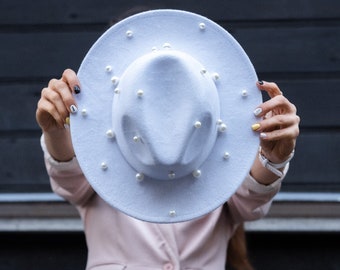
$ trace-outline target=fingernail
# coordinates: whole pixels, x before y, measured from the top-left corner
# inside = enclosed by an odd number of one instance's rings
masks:
[[[259,129],[260,128],[260,124],[258,123],[254,124],[251,126],[251,127],[253,131],[255,131]]]
[[[255,109],[253,113],[254,113],[255,116],[257,116],[261,114],[262,112],[262,108],[259,107]]]
[[[263,85],[265,83],[261,80],[259,80],[258,83],[259,85]]]
[[[266,139],[267,138],[267,134],[265,133],[260,133],[260,137],[263,139]]]
[[[71,105],[70,108],[71,113],[73,113],[73,114],[77,112],[78,110],[76,106],[75,105]]]
[[[80,87],[77,85],[76,86],[75,84],[74,89],[75,94],[79,94],[81,91]]]
[[[70,125],[70,118],[68,116],[65,120],[65,123],[68,125]]]

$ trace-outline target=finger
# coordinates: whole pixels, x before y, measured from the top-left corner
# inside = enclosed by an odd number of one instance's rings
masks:
[[[274,141],[285,140],[290,139],[295,140],[295,139],[299,134],[299,129],[298,124],[294,124],[283,128],[275,129],[271,131],[264,131],[260,133],[260,138],[267,141]]]
[[[69,87],[73,93],[78,94],[79,94],[81,90],[80,86],[80,82],[76,74],[73,70],[69,69],[67,69],[63,72],[61,80],[65,82]]]
[[[272,113],[272,115],[279,114],[283,114],[290,113],[296,114],[297,110],[295,105],[290,102],[287,98],[282,95],[279,95],[263,103],[258,107],[254,110],[255,117],[256,116],[266,116],[269,112],[274,112],[274,110],[276,114]]]
[[[60,122],[60,117],[62,120],[69,116],[69,112],[64,103],[58,92],[53,91],[47,88],[43,89],[41,102],[46,102],[42,104],[44,104],[46,108],[44,109],[49,113],[50,113],[57,122]]]
[[[265,119],[256,124],[253,125],[253,130],[255,131],[262,132],[273,131],[277,129],[281,129],[286,128],[290,126],[298,125],[300,120],[300,119],[297,115],[293,114],[288,114],[284,115],[276,115]]]
[[[279,95],[263,103],[263,109],[268,112],[271,111],[276,111],[276,113],[292,113],[296,114],[297,110],[296,106],[290,102],[287,98],[282,95]]]
[[[52,79],[49,84],[49,86],[47,89],[47,93],[50,93],[47,97],[51,102],[55,102],[58,109],[62,114],[62,110],[66,109],[69,113],[73,113],[77,112],[77,108],[75,100],[72,94],[72,90],[70,89],[69,85],[62,80],[60,80]]]
[[[259,81],[257,82],[257,86],[260,90],[265,91],[266,91],[271,98],[276,97],[274,96],[282,95],[282,92],[276,83],[273,82]]]
[[[37,121],[42,129],[45,131],[49,129],[54,126],[57,126],[61,128],[64,126],[64,116],[60,115],[54,104],[50,102],[46,99],[40,99],[38,103],[38,106],[36,112],[36,117]]]

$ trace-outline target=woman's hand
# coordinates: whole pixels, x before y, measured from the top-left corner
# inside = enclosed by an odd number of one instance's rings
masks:
[[[70,113],[76,113],[77,109],[73,94],[80,94],[80,83],[74,71],[67,68],[60,79],[51,79],[48,86],[41,91],[41,97],[38,103],[36,113],[36,119],[43,132],[46,146],[48,151],[53,158],[59,161],[66,161],[71,160],[74,156],[74,152],[71,140],[69,129],[64,127],[69,124],[69,117]]]
[[[69,114],[76,112],[77,108],[72,93],[80,93],[79,81],[74,71],[67,68],[63,73],[61,79],[54,79],[50,80],[48,86],[41,91],[41,97],[38,103],[36,114],[36,119],[39,125],[44,132],[49,132],[58,129],[63,129],[68,120]]]
[[[275,83],[260,81],[256,83],[260,90],[267,92],[270,97],[270,99],[262,104],[254,110],[254,115],[262,117],[262,120],[252,126],[253,131],[260,133],[260,138],[261,152],[270,162],[279,164],[287,160],[294,149],[296,144],[296,140],[299,134],[299,127],[300,119],[297,113],[296,107],[285,97],[279,88]],[[271,175],[261,172],[264,168],[259,165],[258,158],[254,164],[251,173],[255,179],[267,184],[278,177],[266,177]]]
[[[257,85],[259,89],[268,93],[271,99],[265,102],[255,109],[255,114],[263,117],[263,120],[253,126],[257,132],[260,132],[262,154],[273,163],[280,163],[286,160],[295,147],[297,137],[299,134],[299,125],[300,119],[295,112],[297,112],[296,107],[285,98],[279,88],[275,83],[263,82],[258,82]]]

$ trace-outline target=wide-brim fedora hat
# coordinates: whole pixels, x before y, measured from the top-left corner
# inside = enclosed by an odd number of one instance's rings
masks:
[[[72,140],[77,158],[85,176],[98,195],[110,205],[130,216],[149,222],[166,223],[186,221],[200,217],[224,204],[242,183],[249,171],[258,151],[259,141],[258,135],[251,130],[251,125],[258,120],[252,112],[262,101],[262,96],[256,85],[257,78],[255,70],[248,56],[236,40],[225,30],[210,19],[190,12],[166,9],[143,12],[124,19],[107,30],[93,45],[83,60],[78,71],[82,92],[75,96],[79,112],[71,115],[70,127]]]

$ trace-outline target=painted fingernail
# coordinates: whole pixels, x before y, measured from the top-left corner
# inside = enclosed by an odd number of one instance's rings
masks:
[[[262,108],[259,107],[255,109],[253,113],[254,113],[255,116],[257,116],[261,114],[262,112]]]
[[[70,118],[68,116],[65,120],[65,123],[68,125],[70,125]]]
[[[267,134],[265,133],[260,133],[260,137],[263,139],[266,139],[267,138]]]
[[[251,127],[253,131],[255,131],[259,129],[260,128],[260,124],[258,123],[254,124],[251,126]]]
[[[77,112],[78,110],[76,106],[75,105],[71,105],[70,108],[71,113],[73,113],[73,114]]]
[[[258,83],[259,85],[263,85],[265,83],[261,80],[259,80]]]
[[[81,91],[80,87],[77,85],[76,86],[75,84],[74,89],[75,94],[79,94]]]

